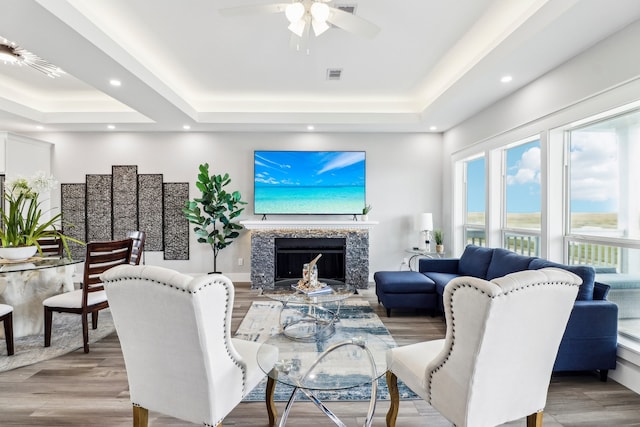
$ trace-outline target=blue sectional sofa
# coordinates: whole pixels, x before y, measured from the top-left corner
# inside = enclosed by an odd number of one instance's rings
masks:
[[[617,320],[618,308],[616,304],[606,300],[609,286],[594,281],[595,269],[589,266],[570,266],[556,263],[537,257],[524,256],[501,248],[487,248],[469,245],[459,259],[420,259],[419,264],[419,276],[415,276],[415,272],[375,272],[374,277],[378,299],[385,307],[389,316],[391,308],[433,308],[433,302],[437,305],[436,309],[442,312],[442,299],[444,288],[451,279],[460,276],[471,276],[489,280],[522,270],[549,267],[563,268],[576,274],[583,280],[560,346],[553,371],[599,371],[602,381],[606,380],[609,369],[615,369],[617,345]],[[417,296],[423,294],[430,294],[435,292],[434,299]],[[540,315],[544,317],[544,307],[540,307]],[[411,278],[404,273],[412,273]],[[424,301],[427,305],[419,306]]]

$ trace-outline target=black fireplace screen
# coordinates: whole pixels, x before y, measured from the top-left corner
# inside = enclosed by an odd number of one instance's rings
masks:
[[[275,281],[292,278],[301,278],[303,263],[307,263],[314,259],[318,254],[323,254],[317,263],[320,279],[329,279],[345,281],[345,264],[346,242],[346,238],[275,238]]]

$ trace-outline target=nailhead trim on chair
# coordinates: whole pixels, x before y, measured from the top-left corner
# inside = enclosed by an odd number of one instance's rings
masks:
[[[452,292],[451,309],[451,321],[452,341],[450,349],[446,357],[445,357],[440,365],[432,370],[429,376],[429,386],[428,393],[429,399],[428,403],[431,403],[432,396],[431,395],[431,384],[433,380],[433,375],[442,367],[446,364],[455,345],[455,321],[454,296]],[[529,288],[535,286],[541,286],[543,283],[533,283],[498,295],[493,297],[491,297],[485,292],[470,284],[466,283],[459,284],[456,284],[454,291],[459,288],[468,287],[478,290],[481,294],[485,295],[491,299],[504,296],[514,292]],[[548,285],[559,285],[574,286],[565,282],[544,282]]]
[[[190,294],[194,294],[215,283],[224,285],[226,293],[225,302],[224,324],[223,327],[226,332],[227,330],[227,316],[229,308],[230,288],[228,283],[216,280],[206,283],[202,286],[193,292],[182,289],[175,286],[147,278],[131,277],[123,277],[113,281],[130,280],[140,280],[140,279],[171,288],[181,292],[189,292]],[[232,355],[229,348],[226,344],[227,340],[225,338],[225,349],[227,354],[236,366],[242,370],[242,395],[245,396],[246,392],[246,368],[239,363]],[[224,419],[220,419],[214,424],[210,424],[203,422],[203,425],[207,427],[217,427]],[[136,403],[131,403],[135,406],[141,407]]]

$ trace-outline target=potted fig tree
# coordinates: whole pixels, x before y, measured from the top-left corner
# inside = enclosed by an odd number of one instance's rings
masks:
[[[188,221],[195,226],[193,229],[197,237],[198,242],[210,245],[213,251],[213,263],[214,273],[218,273],[217,268],[217,257],[220,251],[231,244],[235,238],[239,237],[239,232],[244,226],[234,221],[245,210],[241,206],[246,204],[241,198],[240,191],[228,191],[224,188],[231,183],[228,172],[223,175],[209,175],[209,163],[199,165],[199,172],[196,184],[201,193],[200,197],[185,202],[185,206],[182,211]]]

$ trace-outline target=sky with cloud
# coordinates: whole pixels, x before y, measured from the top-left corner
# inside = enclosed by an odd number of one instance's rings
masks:
[[[618,146],[614,132],[577,132],[572,132],[571,148],[570,152],[571,158],[571,204],[573,212],[615,212],[618,208],[618,184],[619,180],[618,171]]]
[[[570,152],[571,208],[572,212],[616,212],[618,207],[618,148],[614,132],[576,132],[572,133]],[[507,213],[532,213],[541,211],[541,179],[540,175],[541,153],[539,140],[507,149],[507,177]],[[484,178],[485,163],[483,158],[468,162],[467,176],[469,189],[467,198],[469,212],[483,212],[485,200]]]
[[[539,140],[528,143],[511,148],[507,152],[507,174],[506,178],[507,184],[507,213],[537,213],[541,212],[541,195],[540,174],[541,154]]]
[[[511,148],[507,152],[507,213],[529,213],[541,211],[540,178],[540,145],[538,140]],[[485,166],[484,157],[467,163],[467,176],[468,186],[467,203],[469,212],[484,212],[485,192],[484,186],[485,176]]]
[[[362,151],[255,151],[254,159],[255,184],[261,186],[356,186],[365,188],[365,165],[366,153]]]

